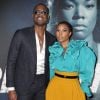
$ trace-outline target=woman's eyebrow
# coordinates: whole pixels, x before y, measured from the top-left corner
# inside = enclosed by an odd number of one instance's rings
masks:
[[[88,1],[96,1],[94,0],[85,0]]]

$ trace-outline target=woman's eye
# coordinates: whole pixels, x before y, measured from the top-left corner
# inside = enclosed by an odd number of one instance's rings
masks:
[[[88,7],[89,9],[94,7],[96,5],[92,4],[90,4],[86,5],[87,9]]]
[[[59,30],[56,30],[56,32],[59,32]]]
[[[63,30],[63,32],[67,32],[69,30]]]
[[[68,10],[73,8],[74,6],[70,4],[66,4],[68,5],[64,6],[64,9]]]
[[[64,2],[62,3],[64,4],[60,5],[61,9],[64,9],[69,10],[73,8],[74,7],[74,3],[72,2]],[[66,1],[67,0],[65,0],[65,1]]]

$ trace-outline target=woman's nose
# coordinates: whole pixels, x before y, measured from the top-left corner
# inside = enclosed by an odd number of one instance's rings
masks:
[[[73,16],[73,20],[81,19],[85,19],[84,9],[85,8],[81,6],[77,6],[75,9],[75,12]]]
[[[62,33],[62,31],[60,31],[59,34],[60,36]]]

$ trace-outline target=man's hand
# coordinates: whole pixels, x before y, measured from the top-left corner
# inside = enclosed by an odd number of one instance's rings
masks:
[[[17,95],[15,90],[11,91],[9,91],[8,94],[8,100],[17,100]]]

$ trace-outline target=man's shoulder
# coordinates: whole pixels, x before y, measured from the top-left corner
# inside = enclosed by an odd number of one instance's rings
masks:
[[[16,30],[16,32],[25,32],[30,31],[34,28],[32,27],[26,27]]]
[[[46,31],[46,35],[47,35],[52,38],[55,38],[55,36],[48,31]]]
[[[28,34],[32,32],[33,32],[33,27],[24,27],[26,28],[17,29],[15,32],[14,36],[23,36]]]

